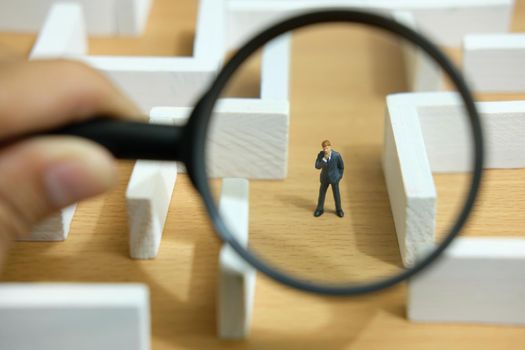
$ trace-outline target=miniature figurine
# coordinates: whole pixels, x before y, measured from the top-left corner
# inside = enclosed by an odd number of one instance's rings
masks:
[[[327,189],[329,185],[331,185],[336,207],[336,213],[339,217],[343,217],[344,213],[341,207],[341,202],[339,188],[339,182],[343,176],[344,170],[344,164],[341,156],[339,153],[332,149],[331,144],[329,140],[324,140],[321,145],[323,149],[318,155],[315,164],[315,169],[321,169],[320,178],[320,187],[317,207],[314,213],[315,218],[321,216],[324,212],[324,203]]]

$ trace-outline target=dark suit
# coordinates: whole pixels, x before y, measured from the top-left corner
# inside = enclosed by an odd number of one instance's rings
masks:
[[[326,193],[328,186],[331,184],[336,207],[336,210],[342,210],[339,188],[339,182],[343,176],[344,170],[344,164],[341,155],[332,149],[330,159],[326,163],[323,159],[324,153],[322,150],[318,155],[315,164],[315,169],[321,169],[320,178],[320,185],[317,209],[319,210],[323,210]]]

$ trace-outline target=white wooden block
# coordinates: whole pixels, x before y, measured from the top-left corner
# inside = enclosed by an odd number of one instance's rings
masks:
[[[117,0],[117,8],[116,12],[117,18],[118,34],[125,36],[138,36],[144,31],[153,0]]]
[[[383,166],[401,253],[405,265],[411,265],[417,256],[426,251],[434,236],[436,195],[431,172],[471,172],[471,144],[466,116],[462,109],[462,103],[456,94],[448,92],[389,95],[387,99],[387,116],[385,124],[385,142]],[[525,101],[507,101],[505,102],[478,102],[477,106],[484,126],[487,157],[486,168],[525,168],[525,142],[522,136],[525,132]]]
[[[411,108],[416,108],[428,158],[433,172],[468,172],[472,171],[471,149],[472,145],[466,112],[463,111],[463,103],[455,93],[444,92],[436,93],[406,94],[398,94],[396,98],[397,103]],[[480,102],[476,104],[484,127],[486,147],[486,160],[485,164],[487,168],[520,168],[525,167],[525,141],[522,136],[525,131],[525,101],[506,101],[502,102]]]
[[[218,109],[221,120],[220,124],[215,124],[214,140],[219,140],[211,158],[211,175],[215,177],[268,178],[285,178],[287,171],[287,163],[289,112],[288,94],[289,88],[290,37],[283,36],[267,45],[263,50],[261,73],[261,99],[223,99],[221,103],[222,107]],[[151,116],[156,118],[173,120],[177,125],[185,124],[192,109],[188,108],[158,107],[151,110]],[[242,157],[233,162],[231,150],[239,140],[247,150],[256,152]],[[278,147],[283,150],[282,154],[269,158],[262,153],[266,146],[260,147],[250,142],[251,136],[259,144]],[[184,166],[179,163],[179,171],[184,171]],[[257,164],[261,165],[260,169],[255,168]]]
[[[79,54],[85,54],[87,49],[87,39],[85,31],[83,12],[81,5],[73,3],[57,3],[51,7],[42,30],[30,55],[30,59],[35,59],[58,58],[70,53]],[[30,235],[26,237],[17,239],[24,241],[62,241],[66,239],[69,233],[76,206],[75,204],[53,215],[34,228]]]
[[[436,200],[436,192],[429,163],[426,155],[423,135],[419,124],[417,111],[414,107],[408,108],[402,104],[398,104],[398,95],[388,95],[387,100],[387,109],[385,121],[385,135],[383,159],[383,168],[401,255],[404,265],[409,266],[414,264],[418,257],[428,251],[428,247],[432,247],[434,240]]]
[[[286,34],[273,40],[264,47],[263,51],[261,69],[261,98],[266,100],[271,99],[284,100],[289,101],[289,79],[290,75],[289,71],[290,61],[290,50],[291,34]]]
[[[472,85],[474,90],[482,92],[525,92],[525,33],[518,34],[503,34],[467,35],[464,40],[464,52],[463,59],[464,71],[467,78]]]
[[[230,246],[225,244],[221,249],[219,260],[218,329],[219,337],[226,339],[243,339],[248,336],[250,328],[255,288],[256,273],[254,269],[245,262]],[[240,243],[246,246],[248,242],[249,212],[249,182],[244,179],[223,178],[219,207],[220,213],[232,233]]]
[[[407,75],[407,82],[411,91],[417,92],[420,91],[437,91],[441,90],[443,83],[441,68],[435,64],[433,60],[424,52],[405,40],[401,39],[403,52],[405,63],[405,68]],[[396,11],[393,15],[397,21],[417,31],[417,26],[414,17],[410,12],[400,11]]]
[[[525,240],[517,238],[464,238],[460,237],[443,253],[443,257],[423,273],[410,280],[408,298],[408,318],[413,321],[420,322],[453,322],[486,323],[512,325],[525,325],[525,303],[523,299],[525,292],[525,280],[523,273],[525,266]]]
[[[91,35],[101,36],[124,35],[137,35],[141,33],[143,29],[149,13],[149,0],[34,0],[12,0],[0,2],[0,31],[10,31],[35,32],[39,30],[44,22],[49,10],[53,4],[60,2],[80,3],[85,10],[87,31]]]
[[[52,5],[58,1],[54,0],[18,0],[16,1],[4,1],[0,2],[0,31],[9,31],[35,32],[39,30],[44,22]],[[82,0],[74,2],[81,4],[85,11],[86,17],[86,25],[90,34],[101,35],[111,35],[117,33],[117,28],[115,8],[115,0]]]
[[[468,33],[506,32],[510,29],[514,0],[468,0],[464,1],[450,0],[431,0],[427,1],[415,0],[401,0],[397,1],[385,0],[327,0],[323,1],[311,0],[229,0],[227,12],[227,48],[234,48],[267,26],[285,18],[302,12],[333,7],[343,7],[363,9],[384,13],[389,13],[399,10],[413,13],[418,28],[442,45],[460,47],[463,37]]]
[[[412,320],[422,322],[470,322],[525,325],[525,304],[522,297],[525,292],[525,280],[521,277],[525,261],[525,240],[517,238],[459,238],[429,270],[413,279],[409,283],[408,317]],[[443,93],[393,94],[387,98],[388,111],[385,129],[384,171],[398,237],[412,235],[410,227],[429,227],[435,223],[435,211],[426,210],[422,203],[411,209],[408,203],[416,197],[414,193],[423,192],[435,188],[428,169],[420,169],[422,163],[430,163],[433,171],[463,172],[468,170],[470,148],[467,140],[466,117],[459,108],[462,104],[457,94]],[[525,101],[505,102],[478,102],[477,106],[484,126],[488,167],[508,168],[525,166],[523,134],[525,130]],[[416,256],[431,247],[404,246],[399,242],[404,263],[406,256]],[[426,214],[413,216],[413,212]],[[406,251],[407,247],[415,252]]]
[[[485,33],[508,32],[511,26],[514,6],[514,0],[430,0],[426,1],[416,0],[410,0],[397,2],[384,0],[390,4],[392,10],[397,9],[409,11],[414,14],[418,28],[425,34],[435,40],[437,44],[452,47],[460,47],[464,36],[470,33]]]
[[[228,98],[220,101],[214,114],[213,125],[210,129],[208,158],[209,166],[208,172],[211,177],[230,177],[252,179],[284,179],[287,174],[288,144],[289,114],[289,101],[275,100],[247,99],[232,99]],[[176,125],[186,124],[191,109],[179,107],[157,107],[152,110],[151,115],[161,119],[173,120]],[[275,149],[280,149],[276,154]]]
[[[78,58],[101,71],[134,101],[141,109],[145,113],[156,106],[170,105],[175,106],[189,106],[194,104],[214,78],[217,71],[218,65],[213,65],[190,58],[146,57],[89,56]]]
[[[105,73],[113,82],[137,103],[145,113],[157,106],[190,106],[194,104],[214,77],[222,62],[224,54],[224,9],[223,0],[200,0],[197,27],[194,45],[194,57],[155,57],[83,56],[77,58]]]
[[[227,49],[233,49],[239,47],[246,41],[270,25],[291,16],[317,9],[321,9],[331,7],[359,7],[360,1],[345,0],[337,1],[332,1],[288,0],[230,0],[226,1],[227,11],[226,45]]]
[[[224,54],[224,8],[222,0],[201,0],[199,10],[197,29],[194,45],[195,57],[160,57],[86,56],[84,52],[80,52],[68,42],[64,44],[64,37],[73,38],[72,32],[76,33],[77,28],[75,23],[63,16],[50,16],[46,24],[46,28],[40,34],[39,41],[49,46],[57,40],[56,33],[62,45],[54,44],[60,48],[61,55],[80,60],[94,67],[106,75],[138,105],[146,114],[155,106],[171,105],[178,106],[192,106],[214,77],[222,62]],[[142,13],[137,8],[149,7],[151,1],[141,0],[134,0],[133,6],[129,6],[128,0],[118,0],[120,5],[126,7],[127,11],[136,15]],[[41,53],[41,46],[34,49]],[[81,38],[84,43],[86,38]],[[57,52],[56,48],[51,52]]]
[[[177,167],[175,162],[158,162],[154,161],[138,160],[135,165],[127,190],[126,197],[128,212],[128,219],[130,239],[130,256],[135,259],[150,259],[155,258],[158,252],[172,194],[176,179],[177,171]]]
[[[205,61],[212,65],[221,65],[225,51],[225,22],[226,10],[224,0],[200,0],[195,33],[195,37],[193,49],[193,57],[201,61]]]
[[[169,162],[142,160],[138,160],[135,165],[131,175],[126,194],[126,200],[128,211],[129,241],[130,251],[130,256],[135,259],[152,259],[156,257],[158,252],[171,199],[177,176],[177,166],[175,162]],[[151,123],[159,124],[169,122],[165,120],[159,120],[153,117],[150,120]]]
[[[149,292],[146,286],[138,285],[51,284],[0,284],[0,342],[3,349],[27,350],[31,349],[50,350],[69,350],[116,349],[145,350],[150,348]]]
[[[17,241],[64,241],[68,237],[74,214],[76,210],[77,204],[74,204],[49,217],[35,227],[31,233],[26,237],[18,237]]]
[[[83,11],[81,5],[76,3],[57,3],[52,6],[47,17],[43,27],[30,54],[30,59],[54,58],[61,57],[65,55],[75,54],[79,55],[87,53],[87,37],[85,28]]]

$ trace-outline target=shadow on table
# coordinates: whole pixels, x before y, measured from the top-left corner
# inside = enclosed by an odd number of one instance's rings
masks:
[[[344,149],[345,162],[347,165],[344,179],[348,203],[343,204],[350,218],[355,233],[357,248],[363,253],[392,265],[402,267],[401,258],[387,191],[381,164],[381,148],[377,146],[373,147],[367,146],[355,146],[350,149]]]

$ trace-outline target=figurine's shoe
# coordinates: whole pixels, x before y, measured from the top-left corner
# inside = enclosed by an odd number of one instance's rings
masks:
[[[342,217],[340,218],[344,217],[344,213],[343,210],[337,210],[336,212],[337,216]]]
[[[321,216],[324,212],[322,209],[316,209],[314,213],[314,216],[317,217]]]

